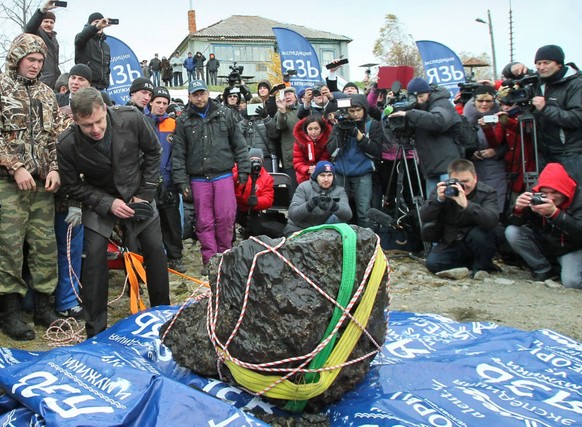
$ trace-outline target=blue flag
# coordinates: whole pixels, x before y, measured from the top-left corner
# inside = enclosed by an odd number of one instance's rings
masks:
[[[284,74],[289,70],[296,70],[298,74],[290,76],[290,82],[292,86],[299,90],[317,85],[322,82],[321,71],[318,57],[312,45],[301,35],[294,31],[285,28],[277,27],[272,28],[277,40],[281,62],[282,72]]]
[[[111,53],[110,74],[110,85],[107,90],[110,97],[117,105],[125,105],[129,99],[129,89],[133,80],[138,77],[142,76],[141,66],[137,57],[129,46],[120,40],[114,37],[107,35],[107,43],[109,44]]]
[[[435,84],[445,87],[452,93],[453,98],[459,90],[458,83],[465,83],[465,72],[461,61],[455,52],[443,44],[437,42],[424,40],[416,42],[418,48],[421,56],[427,78],[430,84]]]

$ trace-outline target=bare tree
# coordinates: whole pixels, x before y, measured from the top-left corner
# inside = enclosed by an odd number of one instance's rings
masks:
[[[3,64],[11,42],[15,35],[24,31],[25,25],[35,11],[39,4],[39,0],[5,0],[0,5],[0,22],[2,22],[3,31],[0,37],[0,60]]]
[[[401,65],[412,66],[415,70],[415,75],[423,75],[424,71],[420,55],[411,35],[406,33],[397,16],[392,14],[385,15],[385,22],[384,26],[380,28],[379,36],[375,43],[373,50],[373,54],[385,65],[396,66]]]

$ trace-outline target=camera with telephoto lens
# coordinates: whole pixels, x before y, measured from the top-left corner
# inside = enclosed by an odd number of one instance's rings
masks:
[[[507,86],[510,88],[506,95],[502,100],[504,103],[512,105],[521,105],[523,106],[531,104],[532,99],[537,95],[540,82],[538,75],[524,75],[522,78],[506,80],[502,84],[502,86]]]
[[[444,181],[445,186],[444,193],[445,197],[455,197],[459,195],[459,190],[455,185],[455,184],[459,184],[463,189],[465,188],[464,184],[462,182],[455,178],[451,178]]]
[[[259,160],[255,159],[251,159],[250,163],[251,169],[251,174],[253,174],[257,175],[260,173],[262,166],[262,162]]]
[[[544,194],[542,193],[534,193],[531,198],[531,202],[530,200],[531,205],[540,205],[547,202]]]

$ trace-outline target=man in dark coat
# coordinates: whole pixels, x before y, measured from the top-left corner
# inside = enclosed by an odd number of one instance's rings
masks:
[[[155,208],[154,198],[159,180],[161,149],[155,133],[142,114],[136,108],[129,106],[106,107],[100,94],[95,88],[85,88],[78,91],[71,99],[71,107],[75,124],[60,135],[58,147],[58,162],[62,177],[62,188],[69,198],[80,201],[83,207],[82,220],[85,230],[84,248],[86,256],[82,271],[82,302],[85,314],[87,336],[92,337],[107,328],[108,273],[107,262],[107,244],[115,225],[120,224],[123,230],[125,245],[134,252],[138,250],[138,241],[143,253],[151,306],[170,304],[166,254],[163,247],[159,217]]]
[[[90,66],[92,73],[92,78],[91,85],[99,90],[107,89],[109,85],[110,75],[110,61],[111,59],[110,48],[106,41],[106,36],[103,32],[103,29],[111,25],[108,18],[104,18],[102,14],[98,13],[94,13],[89,16],[88,21],[81,32],[76,35],[75,40],[75,64],[81,63]]]
[[[473,162],[463,159],[457,159],[448,166],[450,181],[440,182],[421,208],[420,216],[425,228],[429,223],[439,231],[438,235],[428,238],[423,234],[423,240],[438,242],[426,258],[426,268],[434,273],[455,268],[464,267],[471,269],[474,277],[479,271],[499,271],[492,261],[496,251],[496,239],[493,231],[499,220],[496,191],[485,184],[478,182]]]

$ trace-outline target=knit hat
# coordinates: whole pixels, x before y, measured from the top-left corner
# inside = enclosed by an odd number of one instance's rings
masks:
[[[263,159],[263,150],[259,148],[251,148],[249,151],[249,158],[257,157]]]
[[[261,87],[261,86],[265,86],[269,91],[271,90],[272,86],[269,80],[265,79],[261,80],[260,80],[257,86],[257,89]]]
[[[138,91],[143,90],[147,90],[153,93],[154,92],[154,88],[152,83],[149,78],[141,77],[137,77],[132,83],[129,92],[131,94]]]
[[[326,172],[331,172],[335,175],[335,171],[334,166],[331,162],[327,161],[319,161],[316,165],[314,170],[312,174],[311,175],[311,179],[315,181],[317,180],[317,176],[321,173]]]
[[[490,95],[494,97],[495,99],[496,95],[496,92],[494,87],[490,85],[485,84],[483,85],[479,85],[474,91],[474,95],[475,97],[479,95]]]
[[[353,82],[347,82],[343,87],[342,92],[346,90],[344,89],[351,87],[356,88],[356,89],[359,94],[359,87]]]
[[[297,93],[296,89],[292,86],[290,86],[286,87],[283,91],[283,93],[289,92],[293,92],[293,93],[297,94]]]
[[[74,75],[79,76],[84,78],[91,83],[92,79],[92,70],[85,64],[77,64],[71,68],[69,72],[69,75]]]
[[[538,63],[537,62],[541,60],[549,60],[557,62],[559,64],[564,64],[565,56],[564,52],[563,52],[562,48],[556,45],[546,45],[538,49],[536,53],[534,62]]]
[[[171,97],[169,92],[167,88],[160,86],[153,88],[153,92],[152,101],[156,98],[160,97],[164,98],[168,100],[168,104],[171,100]]]
[[[192,80],[192,81],[189,86],[188,93],[191,94],[195,92],[203,90],[207,91],[209,89],[203,80],[196,79],[198,80]]]
[[[422,78],[418,77],[413,79],[409,82],[407,87],[407,91],[409,95],[416,95],[426,93],[430,93],[431,89],[427,81]]]
[[[88,24],[92,24],[91,23],[96,20],[100,20],[104,18],[104,17],[101,13],[95,12],[90,15],[88,19]]]
[[[54,13],[50,11],[48,11],[44,14],[43,19],[43,20],[48,19],[52,19],[50,20],[56,21],[56,17]]]

